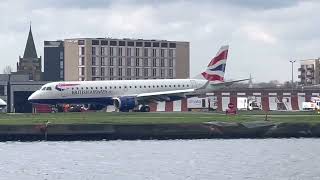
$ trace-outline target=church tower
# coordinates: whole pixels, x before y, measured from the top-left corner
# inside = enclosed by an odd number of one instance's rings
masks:
[[[25,74],[29,75],[29,80],[39,81],[42,79],[41,76],[42,72],[41,71],[41,56],[38,58],[34,42],[31,28],[31,24],[30,27],[27,41],[23,57],[20,57],[19,55],[19,61],[17,64],[17,70],[16,74]]]

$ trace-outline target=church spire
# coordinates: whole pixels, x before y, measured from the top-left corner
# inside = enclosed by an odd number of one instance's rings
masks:
[[[31,26],[31,21],[30,23],[30,27],[27,41],[24,53],[23,58],[37,58],[37,55],[35,46],[32,33]]]

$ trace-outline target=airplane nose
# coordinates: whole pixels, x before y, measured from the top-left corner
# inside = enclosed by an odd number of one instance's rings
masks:
[[[33,102],[36,98],[37,91],[33,93],[28,97],[28,101],[30,102]]]

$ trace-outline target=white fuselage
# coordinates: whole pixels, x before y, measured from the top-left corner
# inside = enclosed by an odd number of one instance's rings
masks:
[[[131,96],[134,97],[141,94],[148,93],[152,94],[153,93],[176,91],[183,90],[194,89],[195,92],[206,84],[208,80],[190,79],[156,79],[152,80],[124,80],[102,81],[80,81],[58,82],[54,82],[43,85],[40,90],[38,90],[31,95],[28,100],[34,103],[52,104],[67,103],[77,103],[81,104],[86,103],[100,103],[108,105],[112,103],[112,98],[121,97],[127,97]]]

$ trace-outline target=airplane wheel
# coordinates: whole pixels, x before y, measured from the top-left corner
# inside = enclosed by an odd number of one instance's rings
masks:
[[[143,106],[140,108],[140,112],[150,112],[150,107],[148,106]]]
[[[149,106],[145,106],[144,111],[145,112],[150,112],[150,107]]]

